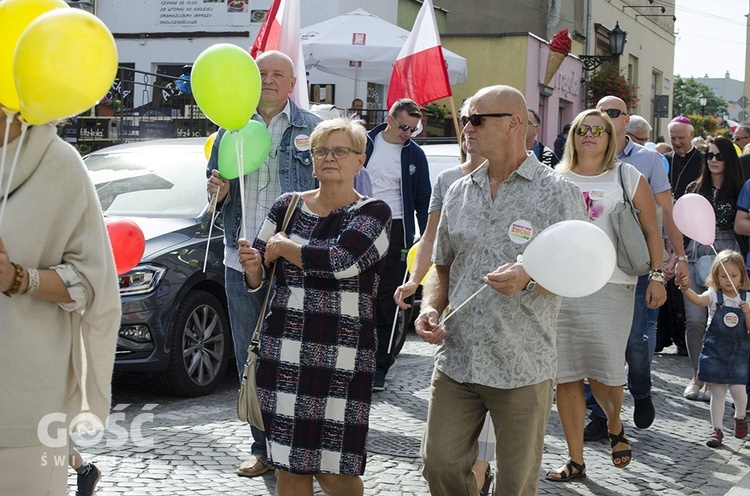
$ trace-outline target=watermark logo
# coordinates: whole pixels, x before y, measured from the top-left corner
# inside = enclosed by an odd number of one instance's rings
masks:
[[[131,405],[127,404],[118,404],[113,409],[113,413],[108,416],[106,424],[91,412],[84,412],[76,416],[68,423],[66,414],[59,412],[48,413],[40,421],[37,428],[37,434],[41,444],[50,448],[60,448],[66,446],[69,436],[77,446],[85,448],[94,447],[102,443],[109,448],[119,448],[127,445],[132,446],[149,448],[154,446],[153,438],[143,435],[143,428],[145,424],[153,423],[154,417],[153,411],[159,404],[145,404],[138,413],[128,420],[126,409]]]

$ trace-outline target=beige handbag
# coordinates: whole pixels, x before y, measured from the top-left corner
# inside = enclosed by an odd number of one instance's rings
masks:
[[[237,414],[239,419],[261,430],[265,430],[258,397],[256,378],[257,363],[259,355],[259,335],[264,319],[271,291],[276,262],[272,266],[267,289],[247,354],[247,359],[244,366],[243,375],[237,399]],[[300,193],[295,192],[287,209],[281,229],[277,232],[286,231],[288,225],[299,201]]]

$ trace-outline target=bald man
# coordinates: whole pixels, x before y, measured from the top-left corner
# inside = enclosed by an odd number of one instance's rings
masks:
[[[438,345],[430,395],[427,426],[423,441],[424,473],[432,496],[469,495],[477,487],[471,468],[477,454],[477,438],[488,410],[495,424],[497,470],[496,494],[511,495],[537,495],[545,430],[552,402],[552,383],[556,373],[556,320],[562,300],[535,283],[516,260],[531,239],[549,226],[566,219],[585,219],[584,200],[578,187],[542,163],[525,146],[528,116],[523,94],[508,86],[494,86],[481,89],[471,100],[464,130],[470,152],[488,159],[473,172],[454,182],[445,197],[433,255],[436,268],[424,291],[420,314],[415,325],[418,335],[427,342]],[[454,308],[486,283],[492,289],[480,293],[441,328],[437,323],[449,300]]]
[[[670,185],[659,153],[644,147],[634,141],[626,131],[631,121],[625,102],[616,96],[605,96],[597,104],[597,109],[607,114],[613,123],[617,142],[617,159],[632,165],[644,176],[652,190],[656,203],[661,208],[664,228],[674,250],[666,269],[675,273],[678,279],[683,275],[689,275],[682,237],[673,220],[672,213],[673,206]],[[646,293],[649,283],[647,275],[638,277],[635,296],[633,320],[626,348],[626,358],[628,365],[628,388],[634,399],[634,422],[637,428],[644,429],[651,425],[655,417],[655,410],[651,397],[651,366],[656,344],[657,323],[659,310],[648,308],[646,304]],[[590,422],[584,430],[584,440],[591,441],[608,437],[607,417],[587,389],[587,406],[591,409]]]
[[[310,150],[310,135],[321,119],[301,109],[289,98],[296,83],[293,63],[287,55],[278,51],[267,51],[257,57],[256,62],[261,73],[262,86],[259,104],[252,119],[265,124],[271,137],[271,152],[265,163],[257,170],[244,176],[245,205],[243,233],[240,223],[243,215],[240,197],[239,179],[228,180],[221,178],[218,170],[220,142],[225,130],[220,130],[212,149],[207,171],[209,175],[208,191],[211,198],[218,191],[218,201],[224,217],[225,269],[225,286],[238,374],[241,380],[248,349],[265,295],[264,291],[248,292],[245,286],[242,267],[238,259],[238,239],[244,235],[252,242],[276,198],[285,192],[310,190],[315,187]],[[252,426],[253,440],[250,459],[242,463],[236,473],[241,476],[254,477],[274,469],[266,464],[266,448],[264,432]]]

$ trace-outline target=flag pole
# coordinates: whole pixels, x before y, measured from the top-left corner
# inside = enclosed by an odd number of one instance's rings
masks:
[[[456,133],[456,137],[460,148],[461,145],[461,135],[460,128],[457,117],[457,114],[452,93],[449,99],[450,105],[454,126]]]

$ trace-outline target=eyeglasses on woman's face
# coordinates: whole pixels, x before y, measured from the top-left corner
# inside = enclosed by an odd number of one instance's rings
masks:
[[[724,161],[724,157],[721,152],[716,153],[710,152],[706,152],[706,157],[707,161],[709,161],[715,159],[718,161]]]
[[[312,149],[312,154],[315,159],[322,160],[326,159],[330,152],[335,159],[343,159],[349,156],[352,151],[356,154],[360,154],[363,152],[359,152],[349,147],[335,147],[330,149],[323,147],[316,147]]]
[[[464,127],[470,122],[475,128],[481,126],[486,118],[493,117],[498,118],[512,116],[512,113],[488,113],[484,114],[477,113],[467,116],[462,116],[461,121]]]
[[[604,125],[593,125],[579,124],[576,128],[576,134],[581,137],[586,136],[589,132],[595,137],[601,137],[605,132],[609,132]]]

